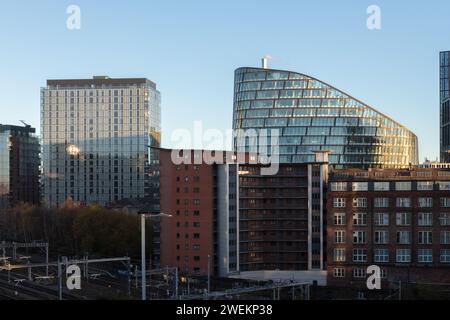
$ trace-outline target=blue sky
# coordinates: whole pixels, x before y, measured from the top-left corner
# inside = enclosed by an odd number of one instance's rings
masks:
[[[234,69],[243,66],[259,66],[261,56],[268,54],[276,58],[269,67],[291,70],[314,76],[343,90],[404,124],[419,136],[421,161],[424,157],[437,158],[439,150],[439,82],[438,53],[442,50],[450,50],[450,2],[446,0],[415,1],[399,0],[343,1],[327,0],[263,1],[259,0],[191,1],[98,0],[94,1],[76,0],[5,1],[0,0],[0,123],[17,124],[20,119],[39,127],[39,90],[49,78],[89,78],[95,75],[108,75],[112,77],[146,77],[156,82],[162,94],[163,145],[169,147],[171,131],[178,128],[192,129],[194,120],[202,120],[205,128],[218,128],[224,130],[231,127]],[[66,27],[66,8],[73,3],[80,6],[82,14],[81,31],[69,31]],[[366,8],[373,3],[381,7],[382,28],[379,32],[366,29]]]

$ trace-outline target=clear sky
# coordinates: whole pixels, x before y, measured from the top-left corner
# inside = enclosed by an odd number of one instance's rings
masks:
[[[0,0],[0,123],[17,124],[22,119],[39,129],[40,87],[45,86],[46,79],[59,78],[89,78],[95,75],[108,75],[112,77],[146,77],[156,82],[162,94],[162,112],[163,146],[171,147],[170,135],[176,128],[192,129],[194,120],[202,120],[205,128],[229,129],[232,124],[233,77],[235,69],[242,66],[259,66],[261,57],[267,54],[277,58],[270,63],[270,67],[295,71],[316,77],[343,90],[402,123],[418,135],[420,143],[420,157],[437,158],[439,151],[439,83],[438,52],[450,49],[450,2],[446,0],[412,1],[406,0],[351,0],[344,1],[328,0],[282,0],[274,1],[252,0],[195,1],[107,0],[66,0],[12,1]],[[71,3],[81,7],[81,30],[69,31],[66,27],[66,9]],[[382,29],[378,31],[366,29],[367,7],[374,4],[381,8]]]

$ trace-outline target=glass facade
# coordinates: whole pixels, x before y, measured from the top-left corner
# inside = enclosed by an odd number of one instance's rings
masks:
[[[151,184],[149,178],[156,151],[150,147],[159,147],[161,138],[160,129],[160,95],[154,83],[146,79],[111,79],[107,77],[96,77],[88,80],[49,80],[41,92],[41,124],[43,156],[43,176],[45,204],[51,206],[60,205],[69,200],[82,204],[92,204],[105,205],[127,199],[138,199],[151,198]]]
[[[394,167],[405,167],[418,162],[418,138],[409,130],[395,121],[341,91],[314,78],[294,72],[255,68],[238,68],[235,73],[233,129],[241,129],[234,141],[234,147],[236,151],[248,152],[255,151],[249,139],[241,135],[247,129],[278,129],[280,138],[279,145],[280,163],[300,163],[315,162],[314,151],[323,150],[331,151],[329,162],[339,168],[360,167],[364,168],[375,167],[385,168]]]
[[[440,52],[440,101],[441,105],[440,110],[440,142],[441,162],[446,163],[450,163],[450,80],[449,76],[450,72],[450,51]]]
[[[40,200],[39,169],[40,161],[39,154],[40,152],[39,139],[34,135],[35,129],[28,126],[23,127],[4,125],[0,125],[0,207],[5,207],[12,206],[21,202],[34,204],[38,204]]]

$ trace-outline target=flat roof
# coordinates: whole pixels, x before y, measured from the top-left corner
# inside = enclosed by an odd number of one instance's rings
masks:
[[[118,87],[123,86],[144,85],[148,85],[155,89],[157,84],[145,78],[110,78],[107,76],[95,76],[91,79],[61,79],[47,80],[47,86],[50,87],[66,88],[79,87],[100,87],[105,86]]]

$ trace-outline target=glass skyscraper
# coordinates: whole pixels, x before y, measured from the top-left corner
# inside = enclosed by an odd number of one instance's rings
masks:
[[[39,156],[40,152],[39,140],[35,135],[35,129],[28,126],[23,127],[0,124],[0,208],[12,206],[22,202],[34,204],[38,204],[40,200],[39,170],[40,160]]]
[[[152,198],[150,177],[152,164],[155,160],[151,147],[159,147],[161,138],[160,129],[160,94],[152,81],[143,78],[125,79],[114,79],[106,77],[94,77],[93,79],[77,80],[48,80],[46,87],[41,90],[41,118],[44,201],[47,206],[58,206],[69,200],[81,204],[97,204],[103,206],[126,199],[141,200]]]
[[[259,68],[245,68],[235,70],[234,110],[233,129],[241,129],[234,141],[234,150],[245,152],[255,151],[251,142],[245,136],[245,129],[254,129],[258,131],[262,129],[279,129],[279,145],[280,163],[309,163],[315,160],[314,151],[331,151],[329,162],[337,168],[346,168],[357,167],[362,168],[377,167],[381,168],[404,167],[418,163],[418,143],[416,135],[397,122],[347,94],[315,78],[294,72]]]
[[[441,162],[447,163],[450,162],[450,51],[440,52],[440,144]]]

